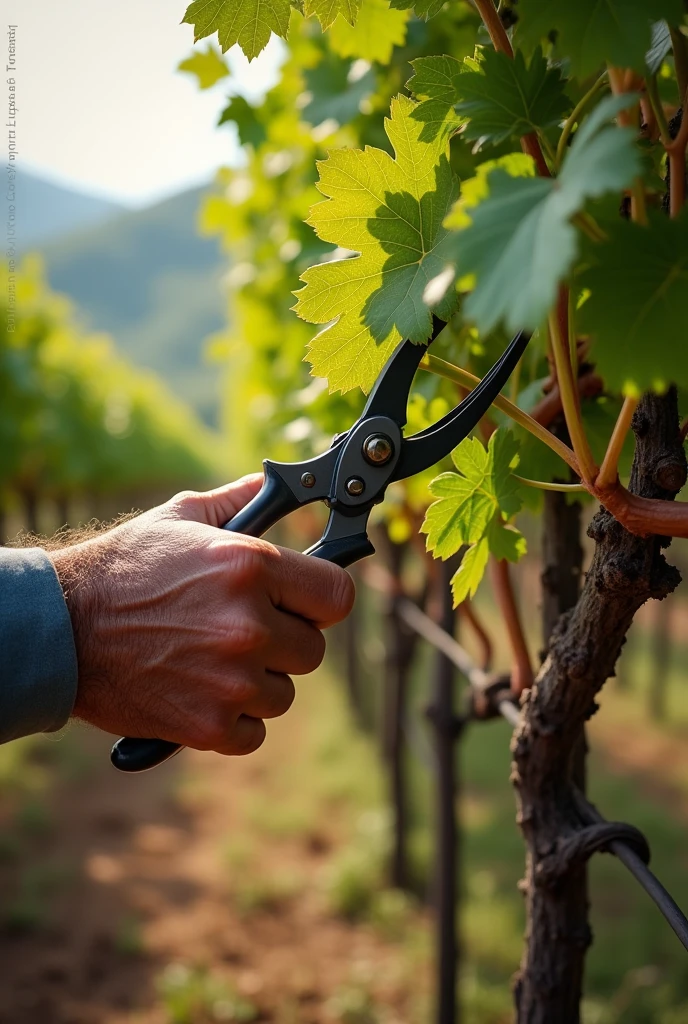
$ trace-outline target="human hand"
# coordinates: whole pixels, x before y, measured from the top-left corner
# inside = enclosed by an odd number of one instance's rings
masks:
[[[265,719],[285,714],[295,697],[291,675],[311,673],[323,660],[325,645],[322,629],[344,618],[353,606],[354,590],[350,575],[337,566],[257,539],[219,530],[260,490],[262,476],[251,476],[209,493],[182,492],[166,503],[85,542],[50,552],[67,599],[73,626],[80,674],[74,715],[109,732],[135,737],[158,738],[199,749],[242,755],[258,748],[265,738]]]

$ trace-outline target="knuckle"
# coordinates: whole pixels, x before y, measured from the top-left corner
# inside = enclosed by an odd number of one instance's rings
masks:
[[[256,617],[251,615],[235,616],[231,619],[227,640],[230,654],[233,658],[238,655],[249,654],[264,650],[270,640],[270,632],[267,626]]]
[[[237,714],[241,714],[245,708],[253,704],[260,692],[259,686],[256,680],[247,672],[232,679],[230,685],[226,687],[223,697],[223,702],[228,716],[236,719]]]
[[[183,490],[174,495],[169,501],[168,504],[176,506],[183,509],[185,507],[195,503],[200,497],[200,493],[192,490]]]
[[[264,578],[267,566],[267,555],[263,545],[242,540],[242,541],[232,544],[228,556],[228,576],[233,587],[240,589],[255,588]]]
[[[198,722],[192,727],[187,745],[194,749],[202,751],[220,751],[227,743],[227,724],[218,716],[209,715],[203,720]]]

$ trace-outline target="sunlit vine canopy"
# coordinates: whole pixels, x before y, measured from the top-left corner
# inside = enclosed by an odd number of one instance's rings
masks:
[[[44,281],[40,259],[26,256],[16,272],[16,305],[13,319],[2,313],[5,331],[0,348],[0,490],[64,498],[82,494],[118,493],[205,484],[218,474],[218,443],[182,402],[174,397],[155,376],[135,368],[117,353],[109,337],[84,332],[67,298],[52,293]],[[8,296],[7,280],[2,281],[2,296]]]

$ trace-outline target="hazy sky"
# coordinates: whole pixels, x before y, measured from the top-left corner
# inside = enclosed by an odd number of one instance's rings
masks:
[[[17,128],[20,165],[58,181],[136,206],[209,178],[219,165],[237,161],[237,147],[231,127],[213,127],[230,90],[256,96],[272,85],[283,47],[274,37],[266,51],[249,65],[240,52],[228,54],[233,76],[200,93],[194,77],[176,72],[176,64],[193,50],[193,27],[179,24],[186,6],[184,0],[22,0],[12,5],[17,30]],[[8,8],[3,22],[10,21]]]

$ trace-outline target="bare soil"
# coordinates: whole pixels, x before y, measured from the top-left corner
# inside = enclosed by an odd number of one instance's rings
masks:
[[[49,790],[50,820],[9,800],[0,810],[0,829],[19,815],[19,850],[7,849],[0,860],[0,903],[5,919],[0,936],[1,987],[0,1024],[167,1024],[175,1019],[159,994],[161,972],[176,964],[209,971],[216,980],[256,1006],[257,1020],[296,1024],[337,1021],[331,998],[355,977],[364,978],[374,996],[390,1009],[389,1022],[408,1022],[421,978],[411,975],[398,946],[368,926],[343,921],[330,910],[323,894],[321,875],[342,841],[338,809],[297,834],[271,835],[255,823],[283,792],[282,767],[299,742],[303,724],[297,712],[272,725],[265,748],[246,759],[229,759],[186,751],[162,768],[138,777],[121,776],[108,765],[109,738],[90,732],[61,742],[79,746],[79,770]],[[238,1017],[213,1015],[209,1008],[177,1019],[194,1023]],[[247,891],[248,876],[259,889]],[[417,928],[426,927],[418,914]]]

